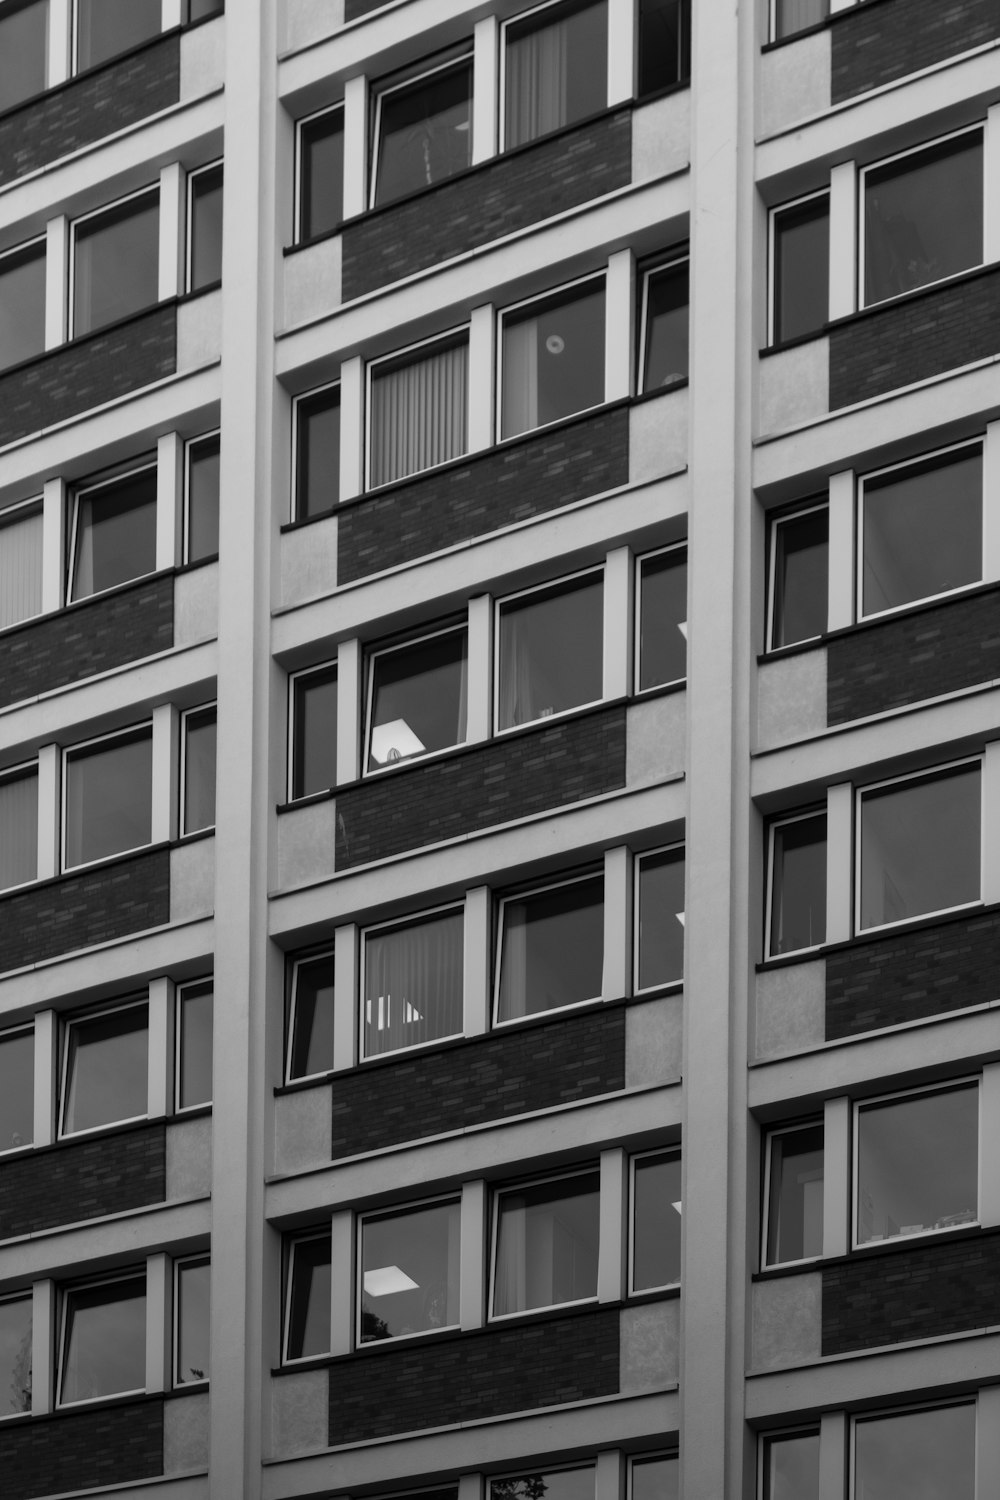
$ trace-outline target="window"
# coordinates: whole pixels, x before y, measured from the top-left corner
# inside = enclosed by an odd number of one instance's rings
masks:
[[[45,349],[46,242],[43,237],[0,255],[0,368],[7,368],[34,358]],[[3,67],[4,21],[0,17],[0,71]]]
[[[554,295],[520,304],[501,313],[501,438],[508,438],[602,404],[605,398],[605,285],[603,275],[592,277]]]
[[[640,99],[690,80],[691,23],[690,0],[638,0],[638,95]]]
[[[596,874],[501,899],[499,917],[499,948],[495,1021],[499,1023],[600,998],[602,989],[604,875]]]
[[[820,1500],[819,1475],[820,1435],[818,1429],[798,1430],[766,1436],[762,1439],[760,1500]]]
[[[43,523],[41,502],[30,501],[0,510],[0,629],[39,614],[42,608],[42,545]]]
[[[186,985],[179,989],[177,996],[177,1059],[175,1105],[178,1112],[210,1104],[213,1096],[213,983],[209,980]]]
[[[294,674],[291,679],[290,799],[294,800],[328,790],[336,784],[337,730],[337,669],[334,663]]]
[[[63,1030],[60,1135],[65,1136],[147,1116],[148,1108],[148,1003],[141,1002],[69,1020]]]
[[[303,522],[335,510],[339,500],[340,442],[340,385],[336,384],[296,399],[294,406],[294,520]]]
[[[630,1471],[631,1483],[629,1500],[679,1500],[679,1467],[676,1454],[632,1459]]]
[[[161,29],[161,0],[76,0],[75,21],[75,47],[76,71],[81,72],[137,47],[159,34]]]
[[[472,57],[467,55],[458,61],[449,61],[413,80],[380,89],[375,95],[375,164],[371,198],[372,206],[390,202],[450,177],[471,165]]]
[[[983,176],[984,134],[981,128],[961,133],[866,169],[862,175],[862,252],[864,301],[866,306],[940,280],[983,263]]]
[[[642,691],[682,681],[686,678],[687,632],[687,548],[683,544],[646,555],[638,561],[638,691]]]
[[[344,111],[339,106],[298,122],[298,198],[296,228],[296,238],[300,243],[338,229],[343,219],[344,141]]]
[[[334,965],[334,953],[330,951],[295,960],[292,966],[287,1057],[287,1081],[322,1074],[333,1068]]]
[[[607,103],[607,0],[585,0],[581,3],[544,5],[503,26],[503,138],[506,151],[604,110]]]
[[[771,825],[769,832],[768,942],[766,955],[771,958],[817,946],[826,940],[826,811],[815,811],[801,814]]]
[[[120,1394],[144,1391],[146,1383],[146,1279],[144,1271],[131,1276],[65,1289],[62,1300],[58,1406]]]
[[[69,570],[69,598],[75,601],[153,572],[156,565],[156,510],[157,470],[156,465],[73,492]]]
[[[822,191],[771,213],[771,343],[780,343],[820,332],[829,321],[829,194]]]
[[[182,804],[182,834],[186,835],[213,828],[215,823],[217,711],[215,705],[185,712],[182,717],[182,762],[181,766]]]
[[[830,0],[773,0],[773,18],[772,27],[774,38],[778,40],[820,24],[829,14]]]
[[[767,641],[769,651],[818,637],[826,632],[828,620],[828,507],[826,502],[774,518],[770,530],[770,551]]]
[[[0,1301],[0,1418],[30,1412],[32,1391],[32,1296],[23,1296]],[[0,27],[0,45],[3,45],[3,33]]]
[[[159,189],[154,187],[72,224],[71,328],[73,337],[80,337],[154,305],[158,300]]]
[[[152,731],[150,727],[106,738],[64,752],[63,796],[64,800],[63,869],[68,869],[148,845],[151,837],[152,769]]]
[[[359,1344],[413,1335],[459,1324],[459,1266],[460,1202],[456,1199],[389,1213],[363,1216],[360,1222],[360,1279],[357,1335]]]
[[[597,1293],[599,1209],[599,1172],[595,1170],[503,1190],[497,1193],[495,1216],[495,1252],[492,1306],[493,1317],[593,1299]]]
[[[184,559],[187,564],[204,561],[219,555],[220,436],[216,433],[190,442],[186,445],[186,498]]]
[[[0,11],[0,113],[45,90],[47,78],[48,0],[9,0]],[[0,334],[0,348],[6,347],[5,339]]]
[[[636,964],[636,988],[640,991],[681,981],[683,977],[685,898],[685,852],[682,844],[638,856],[636,860],[637,893],[635,926]]]
[[[939,772],[911,776],[867,788],[858,793],[858,928],[864,931],[925,915],[974,904],[981,899],[980,851],[981,765],[977,760],[963,762]]]
[[[219,162],[190,175],[188,179],[187,291],[195,292],[221,282],[222,272],[223,194],[223,164]]]
[[[369,486],[373,488],[459,457],[468,450],[468,337],[465,331],[421,345],[418,349],[375,362],[368,366],[370,443],[369,458]]]
[[[210,1332],[210,1262],[207,1255],[175,1262],[174,1305],[174,1361],[173,1380],[175,1386],[207,1381],[209,1377]]]
[[[33,1113],[34,1091],[33,1087],[34,1041],[33,1029],[29,1027],[0,1032],[0,1153],[29,1146],[33,1143]],[[0,1394],[3,1390],[3,1382],[0,1378]]]
[[[946,1089],[934,1088],[857,1105],[855,1120],[856,1186],[854,1243],[857,1247],[892,1239],[917,1236],[978,1223],[979,1211],[979,1084],[974,1080]]]
[[[765,1166],[765,1244],[764,1265],[769,1266],[810,1259],[823,1254],[824,1128],[821,1121],[774,1130],[767,1136]]]
[[[30,882],[37,878],[38,824],[38,784],[37,765],[31,765],[18,768],[0,777],[0,891]]]
[[[463,910],[454,908],[405,923],[369,929],[364,933],[363,1057],[371,1057],[463,1033]]]
[[[603,570],[597,569],[552,586],[525,591],[497,604],[498,654],[496,724],[501,731],[600,701],[603,691]]]
[[[595,1490],[594,1467],[582,1467],[558,1472],[537,1473],[489,1480],[490,1500],[594,1500]]]
[[[328,1231],[295,1238],[288,1245],[286,1277],[285,1361],[308,1358],[329,1353],[331,1333],[331,1237]]]
[[[369,715],[366,768],[369,773],[409,759],[464,743],[467,730],[468,665],[467,659],[468,637],[465,627],[448,630],[399,646],[371,653],[368,660],[368,693]]]
[[[689,264],[685,259],[646,271],[642,281],[640,372],[640,391],[646,393],[667,388],[687,381],[689,365]]]
[[[974,1401],[854,1418],[852,1426],[851,1500],[864,1500],[864,1496],[878,1496],[878,1500],[912,1500],[919,1495],[947,1495],[949,1500],[972,1500],[976,1492],[976,1409]]]
[[[681,1280],[681,1153],[675,1150],[632,1157],[632,1232],[630,1274],[630,1291],[637,1292],[675,1285]]]
[[[859,568],[859,616],[866,617],[981,582],[983,567],[983,449],[980,443],[955,448],[913,464],[900,465],[865,477],[860,484],[858,529],[861,552]]]

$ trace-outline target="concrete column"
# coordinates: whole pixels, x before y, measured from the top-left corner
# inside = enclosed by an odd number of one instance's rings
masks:
[[[464,917],[463,986],[463,1029],[466,1036],[480,1035],[488,1031],[490,1026],[491,1006],[490,977],[491,973],[492,901],[490,889],[485,886],[477,886],[466,893]]]
[[[1000,901],[1000,741],[994,739],[985,746],[982,774],[982,900],[987,903]]]
[[[602,1302],[615,1302],[623,1299],[626,1289],[625,1282],[627,1270],[627,1234],[628,1162],[624,1149],[616,1147],[601,1152],[600,1162],[598,1294],[598,1300]]]
[[[632,670],[634,630],[634,565],[631,549],[620,546],[606,556],[604,575],[603,623],[603,698],[610,700],[626,696],[630,690]]]
[[[605,402],[628,397],[633,393],[635,285],[634,255],[630,248],[613,253],[609,258],[606,275],[605,332]]]
[[[488,1200],[486,1184],[481,1178],[463,1184],[461,1200],[460,1243],[460,1325],[463,1330],[484,1326],[487,1318],[486,1297],[487,1276],[486,1267],[488,1238],[487,1233],[487,1216]]]
[[[61,751],[59,745],[49,744],[40,747],[38,754],[38,854],[37,878],[50,879],[59,872],[61,860],[60,838],[61,822]]]
[[[820,1444],[818,1500],[844,1500],[847,1487],[847,1417],[843,1411],[824,1412],[820,1419]]]
[[[183,18],[183,9],[182,0],[162,0],[161,7],[161,30],[165,32],[182,24]]]
[[[158,296],[160,301],[175,297],[186,289],[185,269],[186,225],[185,201],[186,197],[186,178],[178,162],[172,162],[161,168],[159,203],[159,259]]]
[[[634,0],[608,0],[608,50],[607,103],[609,107],[633,99],[635,92],[635,63],[637,44],[635,21],[636,7]]]
[[[858,253],[857,169],[854,160],[836,164],[831,170],[830,186],[829,259],[830,272],[829,287],[829,319],[833,320],[851,314],[858,305],[856,266]]]
[[[347,80],[344,92],[344,218],[349,219],[364,212],[368,206],[368,158],[367,137],[368,115],[368,80],[362,75]]]
[[[458,1482],[458,1500],[483,1500],[484,1477],[480,1473],[460,1474]]]
[[[626,1455],[618,1448],[599,1452],[596,1457],[595,1490],[595,1500],[624,1500],[626,1485],[627,1461]]]
[[[358,1054],[359,983],[360,967],[360,936],[358,924],[350,923],[336,928],[335,935],[333,1067],[336,1071],[355,1067]]]
[[[489,16],[476,23],[474,31],[472,139],[472,164],[477,165],[494,157],[498,151],[499,89],[499,23],[496,16]]]
[[[71,16],[72,0],[49,0],[48,11],[48,28],[47,87],[51,89],[69,78],[71,58]]]
[[[179,756],[178,710],[174,704],[160,704],[154,709],[152,719],[152,798],[151,843],[155,844],[176,839],[178,826]]]
[[[981,1092],[979,1145],[981,1190],[979,1213],[980,1221],[984,1227],[1000,1227],[1000,1164],[995,1147],[1000,1133],[1000,1063],[984,1064]]]
[[[477,743],[490,738],[492,722],[492,702],[493,600],[491,595],[484,594],[471,597],[468,608],[467,707],[466,743]]]
[[[156,570],[171,568],[177,565],[181,558],[184,478],[184,444],[179,434],[172,432],[161,436],[157,443]]]
[[[42,591],[42,610],[47,613],[60,609],[64,601],[64,584],[67,558],[66,554],[67,496],[65,483],[60,477],[45,481],[43,492]]]
[[[337,734],[336,785],[342,786],[358,779],[361,773],[361,736],[362,732],[361,709],[363,698],[363,657],[360,640],[353,638],[339,643],[337,658]]]
[[[828,608],[827,628],[831,631],[847,627],[855,622],[855,571],[854,567],[855,545],[855,475],[851,469],[831,475],[829,482]]]
[[[44,1279],[34,1283],[32,1290],[32,1390],[31,1411],[33,1416],[45,1415],[53,1410],[55,1395],[56,1289],[54,1280]]]
[[[627,846],[619,846],[604,852],[604,944],[602,998],[606,1000],[618,999],[631,993],[631,927],[633,868],[633,856]]]
[[[355,1324],[355,1298],[354,1294],[356,1239],[354,1216],[350,1209],[333,1213],[331,1224],[330,1352],[335,1355],[350,1353],[354,1346]],[[360,1280],[361,1271],[358,1265],[356,1274]]]
[[[171,1382],[172,1331],[171,1326],[171,1287],[172,1265],[167,1254],[159,1253],[146,1258],[146,1392],[158,1392],[167,1390]]]
[[[148,1052],[147,1113],[152,1120],[170,1114],[172,1108],[174,1073],[174,1006],[175,986],[171,979],[162,976],[150,980],[148,987],[149,1025],[148,1036]]]
[[[344,361],[341,366],[341,416],[340,483],[339,499],[343,501],[359,495],[364,490],[365,460],[364,421],[364,365],[359,355]]]
[[[988,582],[1000,579],[1000,420],[987,424],[983,455],[983,579]]]
[[[827,846],[826,939],[828,943],[843,941],[851,936],[853,928],[852,899],[853,880],[852,857],[853,787],[849,782],[827,788]]]
[[[491,304],[484,304],[472,310],[470,321],[469,349],[468,426],[468,452],[475,452],[491,447],[494,440],[495,310]]]
[[[69,280],[69,220],[64,214],[46,222],[45,340],[45,349],[49,350],[60,346],[68,338],[67,321],[67,304]]]
[[[983,258],[985,264],[1000,259],[1000,104],[994,104],[987,112],[984,146],[984,248]]]
[[[845,1255],[850,1248],[851,1198],[851,1100],[845,1096],[825,1101],[824,1113],[823,1257]]]
[[[50,1010],[36,1012],[34,1020],[34,1064],[33,1143],[37,1148],[51,1144],[56,1138],[56,1109],[59,1054],[59,1029],[57,1012]]]

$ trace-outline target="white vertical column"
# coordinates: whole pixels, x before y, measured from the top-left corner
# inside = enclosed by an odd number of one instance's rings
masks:
[[[69,248],[69,221],[65,214],[48,221],[46,228],[45,340],[46,351],[60,346],[68,338],[67,315]]]
[[[635,18],[637,7],[633,0],[608,0],[608,47],[607,102],[609,107],[633,99],[635,92],[635,67],[636,49]]]
[[[490,738],[492,721],[493,597],[487,593],[470,598],[468,609],[467,704],[466,743],[477,743]]]
[[[827,628],[832,631],[852,625],[855,617],[854,546],[855,479],[853,471],[849,470],[830,475],[829,484],[828,604]]]
[[[1000,420],[987,424],[983,456],[983,577],[986,582],[1000,580]]]
[[[984,146],[984,198],[983,259],[986,264],[1000,259],[1000,105],[994,104],[987,112]]]
[[[627,1156],[623,1149],[617,1147],[601,1152],[600,1156],[598,1300],[604,1302],[621,1301],[625,1294],[625,1278],[627,1266],[626,1239],[628,1176]]]
[[[607,554],[604,574],[603,624],[603,698],[608,701],[625,696],[630,692],[634,627],[634,568],[631,550],[627,547],[620,547]]]
[[[483,1475],[477,1472],[459,1475],[458,1484],[458,1500],[483,1500]]]
[[[857,170],[854,160],[835,165],[831,170],[830,185],[829,249],[829,318],[833,320],[848,315],[857,309]]]
[[[172,1264],[167,1254],[159,1253],[146,1258],[146,1392],[163,1392],[170,1386],[172,1345],[171,1330],[171,1294]]]
[[[182,0],[161,0],[161,31],[166,31],[181,25],[183,21],[183,9]]]
[[[845,941],[850,937],[853,929],[852,914],[852,848],[853,788],[850,783],[840,783],[827,789],[827,842],[826,943]]]
[[[468,452],[476,452],[490,447],[494,440],[495,311],[490,303],[472,309],[470,322],[468,370]]]
[[[823,1257],[841,1256],[847,1253],[850,1245],[850,1193],[851,1171],[850,1149],[851,1131],[851,1100],[844,1096],[825,1101],[824,1109],[823,1245]]]
[[[333,1213],[331,1221],[330,1353],[334,1355],[349,1353],[354,1346],[354,1300],[353,1291],[355,1275],[356,1236],[353,1212],[346,1210]]]
[[[621,1450],[613,1449],[597,1453],[595,1480],[595,1500],[624,1500],[627,1468],[627,1457]]]
[[[53,1280],[45,1279],[34,1282],[32,1290],[32,1356],[31,1411],[35,1417],[53,1411],[55,1393],[55,1357],[56,1286]]]
[[[635,278],[634,256],[630,248],[613,253],[609,258],[606,275],[605,329],[605,400],[609,402],[631,396],[633,389],[634,312],[635,308],[634,282]]]
[[[820,1419],[820,1440],[818,1500],[844,1500],[847,1488],[846,1462],[847,1458],[847,1419],[844,1411],[824,1412]]]
[[[344,92],[344,218],[349,219],[364,212],[368,206],[368,156],[367,135],[368,113],[368,81],[364,75],[347,80]]]
[[[57,1012],[50,1010],[37,1012],[34,1019],[34,1063],[33,1144],[37,1147],[49,1145],[55,1140],[59,1028]]]
[[[186,288],[185,266],[186,254],[185,215],[186,176],[178,162],[172,162],[160,169],[159,215],[159,255],[158,297],[161,301],[180,295]]]
[[[338,927],[335,931],[333,1068],[337,1070],[354,1068],[358,1054],[357,1036],[358,1032],[360,960],[360,934],[358,924],[350,923]]]
[[[487,1208],[486,1184],[481,1178],[463,1183],[460,1210],[460,1296],[459,1321],[462,1329],[471,1329],[483,1326],[486,1320],[485,1291],[486,1286]]]
[[[178,819],[179,767],[179,716],[175,704],[161,704],[154,709],[152,731],[152,800],[151,843],[156,844],[177,838]]]
[[[61,860],[60,838],[61,822],[61,750],[58,745],[48,744],[40,747],[38,754],[38,859],[37,878],[50,879],[59,872]]]
[[[340,419],[341,425],[340,456],[340,483],[339,500],[344,501],[361,494],[364,488],[364,449],[364,364],[359,355],[342,362],[340,375],[341,389]]]
[[[160,1118],[170,1113],[172,1105],[174,1061],[173,1030],[175,985],[169,978],[162,976],[150,980],[148,987],[148,999],[149,1015],[147,1061],[148,1076],[147,1089],[147,1112],[150,1118]]]
[[[984,1064],[981,1091],[979,1147],[981,1183],[980,1221],[983,1226],[994,1227],[1000,1225],[1000,1164],[995,1147],[1000,1137],[1000,1063]]]
[[[337,657],[337,728],[336,785],[342,786],[358,779],[360,772],[360,753],[363,655],[360,641],[354,638],[340,642]]]
[[[604,852],[604,944],[602,998],[606,1000],[618,999],[631,993],[631,922],[633,857],[627,846],[619,846]]]
[[[65,483],[60,477],[45,481],[43,494],[42,587],[42,611],[49,612],[60,609],[63,603],[66,562],[66,549],[65,540],[67,519],[66,514],[67,500]]]
[[[988,1385],[980,1388],[977,1401],[975,1484],[976,1500],[991,1500],[1000,1494],[1000,1385]]]
[[[161,436],[157,443],[156,553],[155,566],[159,570],[175,567],[181,559],[184,473],[184,445],[179,433],[171,432]]]
[[[463,1031],[466,1036],[480,1035],[489,1030],[491,1002],[490,992],[492,913],[491,893],[488,887],[480,886],[469,890],[466,895],[464,912],[463,985]]]
[[[474,166],[495,157],[498,147],[499,91],[499,23],[496,16],[489,16],[476,23],[474,30],[473,73],[472,145],[471,158]]]
[[[985,747],[982,776],[982,877],[983,881],[982,898],[985,903],[1000,901],[1000,741],[991,741]]]
[[[71,61],[71,18],[72,0],[49,0],[48,13],[48,28],[47,87],[51,89],[69,78]]]

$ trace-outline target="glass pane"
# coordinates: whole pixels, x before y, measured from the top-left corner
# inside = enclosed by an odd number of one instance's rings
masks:
[[[689,263],[685,262],[649,274],[646,287],[644,365],[642,375],[642,391],[648,392],[669,387],[687,379],[689,364]]]
[[[595,1488],[593,1467],[585,1467],[571,1470],[496,1479],[490,1481],[491,1500],[594,1500]]]
[[[687,631],[687,550],[680,547],[640,560],[639,664],[640,691],[682,680],[686,677]]]
[[[982,448],[975,448],[865,482],[863,489],[863,613],[867,615],[979,582],[982,576],[983,496]]]
[[[45,347],[45,309],[46,247],[44,240],[0,258],[0,368],[8,368],[35,357],[43,352]],[[2,21],[0,21],[0,48],[3,44]]]
[[[863,1107],[858,1114],[857,1244],[864,1244],[974,1223],[978,1220],[978,1175],[979,1089],[975,1083],[957,1089],[922,1094]]]
[[[369,771],[464,742],[466,735],[467,701],[467,631],[458,630],[375,656],[372,663],[371,690],[371,735],[367,767]]]
[[[502,438],[507,438],[601,404],[605,398],[605,293],[603,279],[558,298],[532,304],[503,318],[502,349]]]
[[[643,989],[683,979],[685,900],[685,857],[683,848],[644,856],[639,863],[638,989]]]
[[[679,1282],[681,1273],[681,1159],[679,1153],[670,1153],[655,1157],[643,1157],[635,1161],[634,1178],[632,1291],[636,1291],[672,1285]]]
[[[30,1412],[32,1383],[32,1297],[25,1297],[0,1303],[0,1417]]]
[[[36,771],[23,775],[10,777],[0,782],[0,891],[37,878],[38,820],[38,780]]]
[[[213,827],[215,822],[217,717],[215,708],[185,716],[185,743],[183,833],[188,834]]]
[[[301,400],[296,405],[296,438],[295,519],[301,521],[329,512],[337,506],[339,496],[340,442],[340,390],[338,385]]]
[[[197,987],[180,992],[180,1071],[178,1104],[182,1110],[211,1102],[213,1091],[212,1071],[213,1065],[213,992],[211,987]]]
[[[0,113],[45,90],[47,67],[48,0],[38,0],[26,5],[17,5],[16,0],[14,5],[7,4],[0,13]],[[0,332],[0,349],[7,347]]]
[[[775,9],[775,39],[780,39],[822,22],[829,13],[829,0],[776,0]]]
[[[819,1432],[801,1433],[766,1440],[764,1453],[764,1485],[763,1500],[819,1500]]]
[[[500,606],[498,728],[505,729],[544,718],[562,711],[601,700],[603,689],[603,573],[595,573],[555,592],[535,592]]]
[[[774,242],[773,341],[778,343],[818,332],[827,324],[829,317],[829,198],[824,195],[774,215],[773,225]]]
[[[61,1404],[145,1389],[146,1317],[145,1276],[72,1291],[65,1293],[63,1366],[60,1394]]]
[[[72,1022],[68,1027],[63,1125],[63,1133],[67,1134],[147,1115],[148,1034],[148,1006],[143,1003],[90,1019]]]
[[[599,1173],[593,1172],[501,1194],[499,1201],[493,1314],[500,1315],[596,1297],[597,1285],[599,1205]]]
[[[293,989],[289,1073],[290,1079],[324,1073],[333,1067],[334,954],[329,953],[296,963],[293,975]]]
[[[0,512],[0,629],[40,613],[42,609],[42,545],[43,523],[41,506],[29,508],[19,506],[6,517]]]
[[[181,1263],[178,1268],[177,1290],[178,1300],[177,1320],[176,1383],[181,1384],[206,1380],[209,1376],[210,1292],[210,1265],[207,1261],[192,1263]]]
[[[187,562],[193,563],[217,556],[219,547],[220,438],[216,435],[191,444],[188,453]]]
[[[603,875],[505,902],[502,911],[502,936],[497,1020],[504,1021],[600,997],[603,962]]]
[[[979,265],[983,258],[983,135],[981,131],[968,134],[868,172],[864,178],[865,294],[866,306]]]
[[[827,630],[828,616],[828,509],[824,507],[776,521],[774,525],[773,570],[771,585],[773,593],[770,650],[820,636]]]
[[[775,826],[773,830],[771,903],[769,953],[771,957],[821,944],[825,939],[826,897],[826,814],[819,813]]]
[[[196,291],[221,281],[222,269],[223,193],[223,166],[219,165],[211,169],[200,172],[191,179],[191,212],[192,216],[189,279],[189,291]]]
[[[161,0],[77,0],[76,22],[77,28],[77,72],[82,71],[136,47],[159,34],[161,29]]]
[[[769,1192],[767,1210],[767,1233],[766,1264],[771,1265],[821,1255],[823,1246],[824,1133],[822,1124],[815,1124],[773,1135],[769,1141]]]
[[[679,1463],[675,1456],[633,1461],[632,1470],[631,1500],[679,1500]]]
[[[28,1030],[6,1035],[0,1034],[0,1152],[33,1144],[33,1075],[34,1043],[33,1030]],[[0,1379],[0,1400],[4,1385]]]
[[[73,337],[78,337],[155,305],[158,299],[159,194],[156,190],[75,225],[73,292]]]
[[[459,1320],[459,1249],[460,1207],[457,1201],[362,1221],[362,1270],[360,1342],[364,1343],[457,1325]]]
[[[642,98],[690,78],[690,0],[639,0],[639,71],[638,94]]]
[[[554,7],[506,29],[505,86],[505,149],[516,147],[605,109],[607,101],[607,0]]]
[[[102,744],[66,756],[65,869],[147,845],[151,838],[152,765],[152,734],[148,732],[139,737]]]
[[[343,217],[343,109],[337,109],[302,125],[300,133],[300,173],[299,240],[303,241],[332,231],[339,227]]]
[[[337,709],[337,667],[330,667],[293,679],[293,748],[292,799],[331,789],[336,783]]]
[[[980,766],[973,763],[927,779],[915,779],[863,794],[861,801],[861,928],[866,928],[894,922],[980,900]]]
[[[371,381],[371,455],[369,484],[375,487],[455,458],[467,452],[468,398],[468,340],[463,338],[460,343],[435,347],[431,353],[397,363],[390,361],[374,368]]]
[[[142,576],[156,569],[156,500],[157,474],[154,468],[78,496],[75,508],[76,531],[73,550],[72,598],[76,600]]]
[[[193,23],[217,15],[223,14],[225,10],[225,0],[188,0],[188,22]]]
[[[973,1402],[939,1408],[899,1413],[880,1418],[858,1419],[855,1426],[855,1497],[871,1497],[875,1500],[933,1500],[946,1496],[948,1500],[973,1500],[975,1493],[976,1408]]]
[[[293,1243],[291,1259],[291,1285],[289,1303],[286,1357],[290,1359],[306,1358],[327,1353],[330,1348],[331,1288],[331,1237],[327,1234]]]
[[[405,87],[383,93],[379,100],[379,148],[375,200],[379,205],[429,186],[470,166],[471,158],[472,62],[466,62]]]
[[[364,1056],[372,1056],[463,1032],[463,912],[457,909],[414,924],[365,934]]]

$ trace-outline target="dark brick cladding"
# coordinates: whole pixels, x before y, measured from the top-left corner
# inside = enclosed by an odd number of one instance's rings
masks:
[[[0,448],[141,388],[176,372],[176,305],[169,302],[146,313],[45,354],[0,376]]]
[[[619,1310],[611,1307],[509,1327],[498,1326],[441,1341],[417,1343],[334,1363],[329,1369],[329,1441],[332,1446],[440,1426],[471,1422],[507,1413],[588,1400],[616,1394],[619,1388]]]
[[[879,0],[836,15],[831,26],[832,56],[831,79],[831,101],[833,105],[928,67],[937,62],[983,44],[1000,36],[1000,9],[994,0],[968,0],[942,4],[940,0]]]
[[[109,63],[0,116],[0,185],[40,168],[177,103],[180,96],[180,38],[175,34]]]
[[[0,972],[12,970],[169,922],[169,849],[159,848],[118,862],[17,892],[0,899]]]
[[[492,161],[413,198],[365,216],[343,226],[342,298],[345,302],[462,253],[467,252],[629,184],[631,177],[631,109],[627,108],[600,117]]]
[[[621,1090],[625,1082],[625,1010],[617,1005],[522,1028],[503,1029],[433,1055],[423,1052],[383,1065],[363,1068],[337,1076],[332,1085],[334,1160],[412,1140]]]
[[[822,1356],[827,1357],[857,1350],[959,1333],[1000,1323],[1000,1236],[995,1233],[898,1248],[884,1254],[855,1258],[822,1268]]]
[[[161,1122],[121,1133],[81,1140],[0,1163],[0,1241],[69,1224],[165,1202],[166,1190],[165,1124]]]
[[[344,584],[628,483],[629,412],[621,406],[471,457],[466,463],[373,495],[358,503],[344,506],[338,514],[338,584]]]
[[[0,635],[0,707],[4,707],[173,647],[173,575],[161,575],[21,626]]]
[[[625,706],[619,704],[532,731],[491,741],[450,756],[358,782],[337,793],[337,825],[336,870],[350,868],[622,788],[625,783]]]
[[[914,930],[905,929],[832,952],[826,957],[826,1040],[832,1040],[992,1001],[1000,995],[1000,911],[990,910],[954,918]]]
[[[68,1412],[41,1420],[4,1424],[0,1429],[0,1492],[5,1500],[32,1500],[36,1497],[72,1491],[103,1488],[158,1477],[163,1474],[163,1400],[153,1400],[78,1412]]]
[[[990,591],[950,600],[908,614],[886,619],[829,640],[827,650],[827,722],[834,725],[1000,678],[1000,591]]]
[[[1000,267],[877,307],[829,329],[830,410],[877,396],[1000,353]]]

